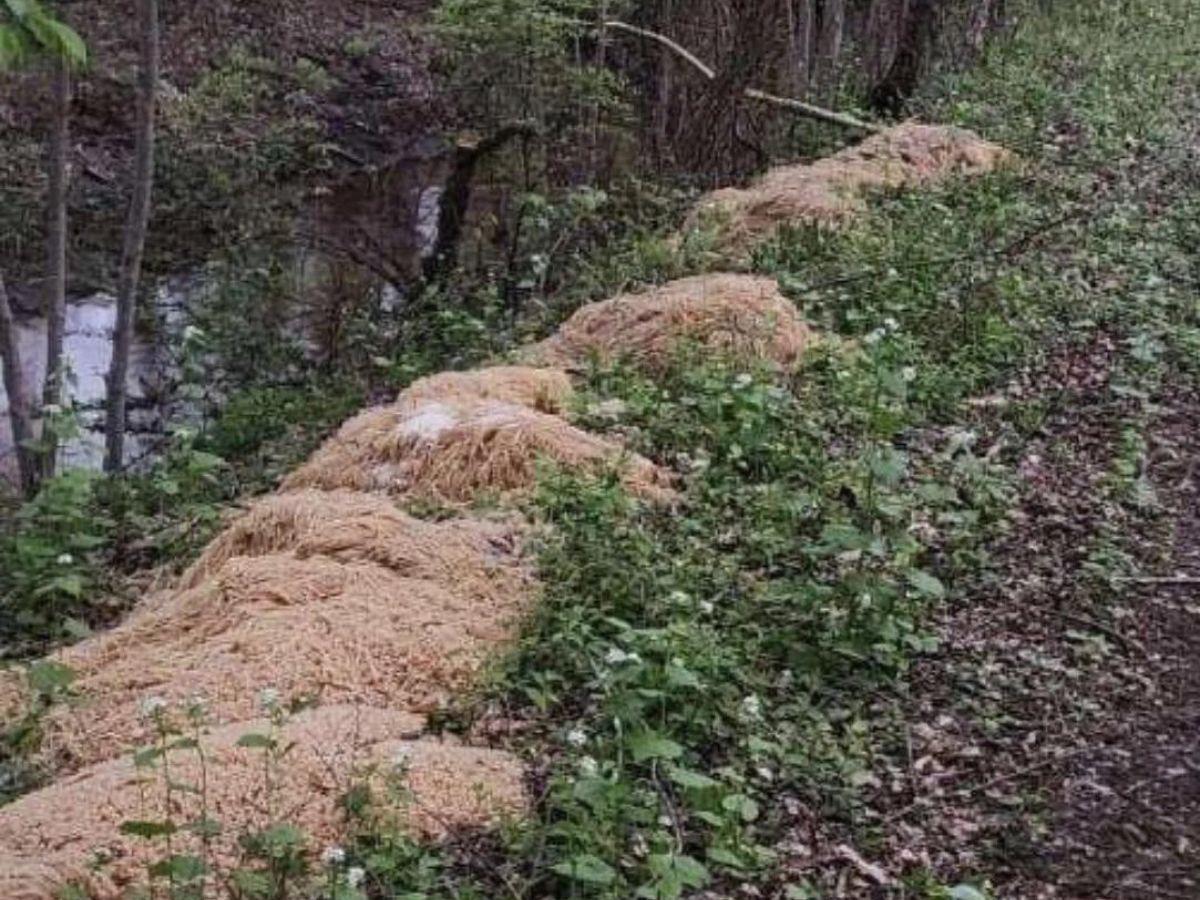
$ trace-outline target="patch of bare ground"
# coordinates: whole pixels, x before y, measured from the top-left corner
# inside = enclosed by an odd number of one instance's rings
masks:
[[[1200,396],[1186,395],[1165,398],[1168,404],[1151,428],[1147,473],[1166,506],[1171,526],[1160,534],[1143,536],[1137,553],[1151,563],[1165,549],[1163,574],[1129,582],[1121,602],[1133,612],[1123,629],[1127,641],[1144,654],[1145,690],[1132,702],[1099,719],[1078,754],[1047,784],[1050,814],[1047,838],[1036,848],[1037,867],[1014,873],[1028,895],[1085,898],[1188,898],[1200,896],[1200,670],[1200,537]]]
[[[787,881],[808,880],[834,897],[912,897],[931,884],[988,883],[999,898],[1167,898],[1200,896],[1200,766],[1196,759],[1200,701],[1200,525],[1200,396],[1180,389],[1164,390],[1148,418],[1137,416],[1139,405],[1109,388],[1118,342],[1101,334],[1057,351],[1039,373],[1013,385],[997,405],[1037,398],[1048,406],[1046,417],[1015,459],[1020,497],[1005,534],[991,544],[987,573],[959,603],[942,608],[932,626],[940,648],[917,662],[897,696],[879,696],[873,705],[880,736],[871,778],[857,805],[837,824],[800,798],[781,798],[794,826],[783,851]],[[1153,510],[1130,503],[1116,476],[1128,425],[1145,422],[1140,483],[1154,489]],[[980,410],[979,430],[992,442],[1003,429],[994,407]],[[1130,569],[1155,575],[1120,577]]]

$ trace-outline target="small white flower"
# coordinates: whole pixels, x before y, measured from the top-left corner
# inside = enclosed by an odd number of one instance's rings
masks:
[[[753,382],[753,377],[748,374],[741,374],[736,377],[733,383],[735,389],[744,389],[750,386]]]
[[[578,765],[580,773],[586,776],[594,776],[598,774],[599,768],[597,761],[592,756],[584,756],[579,760]]]
[[[566,742],[570,745],[578,748],[585,746],[588,740],[587,734],[582,730],[578,728],[574,728],[566,734]]]
[[[339,846],[334,845],[326,848],[323,852],[321,857],[323,864],[329,867],[336,867],[341,865],[345,862],[346,856],[345,850]]]
[[[773,781],[774,777],[774,772],[770,767],[763,765],[765,766],[758,766],[755,771],[759,778],[768,782]]]
[[[682,605],[688,603],[690,598],[685,592],[677,590],[671,593],[668,598],[670,602],[676,605]]]
[[[917,367],[909,366],[902,369],[902,377],[907,382],[911,382],[915,380],[917,376]]]
[[[258,693],[258,701],[261,708],[267,712],[273,712],[279,707],[279,694],[277,690],[273,688],[265,688]]]
[[[714,605],[711,601],[703,600],[699,602],[699,607],[702,613],[706,614],[711,614],[714,610]]]
[[[70,553],[63,553],[58,556],[56,560],[57,564],[65,566],[73,564],[74,558]]]
[[[871,346],[877,344],[886,336],[886,332],[882,329],[876,329],[864,337],[863,341],[866,345]]]
[[[883,327],[889,332],[895,332],[899,330],[900,326],[898,322],[895,318],[889,317],[884,320]]]
[[[741,709],[744,716],[751,718],[756,718],[760,716],[762,711],[761,702],[757,695],[749,695],[742,700]]]
[[[640,657],[636,652],[628,653],[617,647],[613,647],[608,650],[605,656],[605,662],[611,666],[617,666],[626,663],[638,663],[642,661]]]
[[[149,696],[142,699],[139,705],[139,712],[145,718],[150,719],[154,718],[164,711],[168,706],[167,700],[160,696]]]
[[[649,851],[648,845],[644,837],[639,833],[635,833],[631,841],[632,846],[631,849],[634,855],[638,857],[645,857]]]
[[[357,888],[362,884],[365,879],[366,873],[363,868],[355,866],[346,870],[346,881],[348,886],[353,889]]]

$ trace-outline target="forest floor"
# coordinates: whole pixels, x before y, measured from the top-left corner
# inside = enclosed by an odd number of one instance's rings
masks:
[[[973,873],[1000,898],[1187,898],[1200,896],[1200,665],[1200,391],[1193,373],[1141,354],[1127,326],[1088,322],[1084,330],[1058,342],[1041,362],[992,394],[967,403],[977,410],[970,423],[990,453],[1013,462],[1019,491],[1006,534],[988,545],[988,561],[974,585],[932,615],[939,650],[918,660],[908,677],[875,700],[893,719],[895,741],[882,743],[857,828],[832,827],[826,818],[801,816],[793,833],[793,871],[822,884],[830,896],[909,896],[910,883],[891,874],[914,870]],[[1189,88],[1171,99],[1171,137],[1156,150],[1136,149],[1096,168],[1095,224],[1104,217],[1102,195],[1117,182],[1118,203],[1134,217],[1157,222],[1196,202],[1200,133],[1195,124],[1196,95]],[[1174,283],[1197,304],[1196,256],[1178,272],[1152,267],[1151,284]],[[1131,286],[1121,253],[1099,265],[1098,292]],[[1037,410],[1038,423],[1017,437],[1000,424],[1021,404]],[[1137,320],[1136,297],[1124,296],[1115,319]],[[872,849],[847,865],[846,840]],[[1073,252],[1058,252],[1065,274],[1074,271]],[[1131,377],[1132,356],[1149,365]],[[1193,237],[1181,245],[1200,250]]]
[[[985,871],[998,896],[1017,898],[1186,898],[1200,892],[1200,767],[1195,756],[1200,715],[1200,397],[1193,387],[1167,386],[1145,424],[1145,448],[1135,475],[1155,498],[1152,516],[1122,512],[1106,489],[1120,451],[1129,402],[1111,392],[1112,343],[1098,339],[1075,355],[1054,360],[1040,389],[1057,395],[1040,435],[1021,451],[1022,487],[1014,531],[993,550],[989,575],[971,593],[934,616],[940,651],[918,662],[902,694],[879,701],[898,704],[900,744],[876,763],[878,789],[867,799],[869,831],[877,842],[880,885],[917,863],[942,872]],[[812,822],[808,831],[797,829],[795,846],[812,854],[796,860],[797,872],[833,867],[823,875],[834,896],[847,896],[845,860],[833,851],[847,836]],[[1097,537],[1106,532],[1150,575],[1110,576],[1097,572]]]

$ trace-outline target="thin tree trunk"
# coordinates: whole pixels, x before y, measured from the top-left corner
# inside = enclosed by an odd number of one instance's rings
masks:
[[[63,351],[65,312],[69,120],[71,89],[69,61],[65,59],[56,60],[51,82],[52,102],[50,132],[47,157],[48,191],[46,214],[46,277],[44,303],[47,322],[47,348],[45,380],[43,387],[43,406],[58,406],[62,401],[64,373]],[[42,477],[53,477],[57,459],[57,441],[52,429],[43,424]]]
[[[789,8],[791,29],[790,39],[792,47],[791,51],[794,92],[799,100],[809,99],[812,61],[813,25],[813,0],[797,0]]]
[[[35,493],[38,479],[36,463],[30,444],[33,438],[32,422],[29,412],[29,395],[23,372],[17,331],[7,295],[3,276],[0,274],[0,352],[2,356],[4,385],[8,400],[13,442],[18,463],[21,486],[24,496],[31,497]]]
[[[832,98],[836,86],[837,72],[843,41],[845,10],[844,0],[824,0],[821,10],[814,73],[816,86],[820,96],[824,101]]]
[[[108,379],[105,471],[117,473],[123,466],[127,411],[127,378],[133,335],[135,313],[145,242],[149,223],[154,169],[155,117],[156,90],[159,77],[159,41],[158,0],[138,0],[140,39],[136,134],[136,151],[133,193],[125,226],[111,364]]]
[[[994,0],[975,0],[967,37],[968,47],[973,54],[979,54],[983,49],[987,35],[993,23],[994,7]]]

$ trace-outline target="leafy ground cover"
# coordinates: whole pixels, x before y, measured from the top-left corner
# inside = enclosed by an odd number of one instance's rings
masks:
[[[583,480],[548,470],[530,514],[548,526],[538,552],[544,596],[522,642],[476,695],[441,713],[440,727],[524,752],[530,763],[535,816],[498,834],[465,834],[441,846],[416,845],[366,816],[355,844],[330,857],[329,891],[340,897],[933,897],[1183,897],[1196,893],[1198,775],[1189,752],[1200,696],[1191,664],[1197,645],[1196,435],[1200,365],[1200,201],[1195,90],[1200,14],[1183,0],[1148,2],[1136,35],[1119,26],[1119,0],[1102,0],[1033,13],[974,70],[929,87],[924,115],[974,127],[1023,155],[1020,169],[926,193],[880,197],[861,225],[838,235],[800,228],[758,252],[755,269],[774,276],[830,339],[786,379],[682,351],[672,372],[652,380],[622,367],[592,372],[575,417],[679,472],[684,501],[671,512],[635,504],[613,479]],[[704,264],[695,247],[684,264],[653,239],[613,265],[582,272],[607,282]],[[290,413],[273,399],[247,395],[233,413],[271,433],[252,449],[289,437],[309,406]],[[68,567],[54,536],[82,534],[70,497],[41,513],[47,536],[38,565]],[[166,493],[199,498],[219,478],[190,450]],[[232,417],[197,449],[234,453],[248,431]],[[253,471],[278,469],[280,459],[257,459]]]
[[[538,820],[497,840],[468,840],[439,854],[368,836],[360,857],[380,890],[423,896],[775,897],[1188,896],[1196,887],[1196,771],[1184,750],[1196,713],[1195,678],[1181,676],[1195,647],[1194,421],[1198,341],[1194,50],[1200,18],[1186,3],[1162,0],[1136,38],[1116,29],[1118,3],[1068,4],[1029,19],[972,74],[947,78],[930,93],[928,115],[977,127],[1024,154],[1020,170],[926,194],[880,198],[871,217],[845,235],[798,230],[759,252],[755,268],[777,276],[811,318],[837,337],[788,380],[683,356],[672,375],[651,381],[621,369],[596,372],[578,418],[593,429],[619,431],[635,448],[680,471],[687,499],[673,515],[636,507],[612,484],[548,474],[535,512],[554,527],[540,554],[546,596],[525,640],[482,695],[447,713],[445,725],[527,750],[537,765]]]

